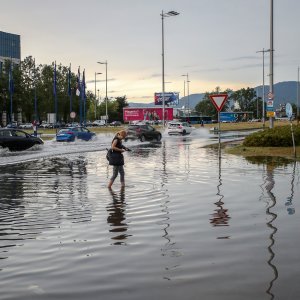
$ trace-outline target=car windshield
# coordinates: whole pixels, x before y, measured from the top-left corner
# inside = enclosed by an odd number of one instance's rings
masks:
[[[169,123],[169,126],[172,127],[176,127],[182,125],[179,123]]]
[[[68,129],[62,129],[57,133],[65,133],[71,131]]]

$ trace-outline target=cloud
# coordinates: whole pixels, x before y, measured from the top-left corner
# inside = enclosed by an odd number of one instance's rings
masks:
[[[225,59],[225,61],[235,61],[250,60],[261,60],[261,56],[260,55],[254,56],[254,55],[252,56],[246,56],[236,57]]]

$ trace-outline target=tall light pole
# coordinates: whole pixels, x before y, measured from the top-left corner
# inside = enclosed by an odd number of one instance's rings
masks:
[[[262,114],[263,128],[265,125],[265,85],[264,78],[265,80],[264,65],[264,55],[266,52],[270,52],[270,49],[266,50],[263,47],[263,50],[259,51],[256,52],[258,53],[262,53],[263,59],[263,80],[262,101],[263,102],[262,105]]]
[[[273,46],[273,0],[270,0],[270,74],[269,92],[272,96],[273,98],[273,75],[274,77],[273,70],[273,62],[274,64],[273,55],[274,51]],[[274,127],[274,117],[270,117],[270,123],[269,127],[272,128]],[[273,105],[273,112],[274,110],[274,103]]]
[[[97,107],[97,103],[96,88],[96,84],[97,80],[96,82],[96,76],[101,74],[103,73],[99,73],[95,72],[95,121],[96,119],[96,115]]]
[[[106,96],[105,95],[106,110],[106,119],[105,121],[107,126],[108,122],[108,108],[107,103],[108,99],[107,94],[107,63],[108,65],[107,60],[104,62],[96,62],[100,64],[105,64],[106,68],[106,87],[105,91],[106,90],[105,94]]]
[[[165,75],[164,56],[164,18],[166,17],[170,17],[179,15],[179,13],[175,11],[170,11],[166,13],[165,14],[163,10],[161,14],[162,22],[162,93],[163,111],[163,126],[165,126],[165,77],[164,79]]]
[[[187,81],[187,101],[188,113],[188,117],[189,115],[189,86],[190,80],[189,82],[189,77],[188,73],[181,76],[185,76],[187,78],[186,83]]]

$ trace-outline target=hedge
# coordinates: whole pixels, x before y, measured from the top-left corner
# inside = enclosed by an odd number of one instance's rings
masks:
[[[290,124],[286,126],[280,126],[270,129],[270,128],[262,130],[263,131],[256,132],[246,137],[243,143],[244,146],[251,147],[288,147],[293,146],[291,127]],[[300,145],[300,125],[294,126],[293,124],[293,128],[295,143],[296,146]]]

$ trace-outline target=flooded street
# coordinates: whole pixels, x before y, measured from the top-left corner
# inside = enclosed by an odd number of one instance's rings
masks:
[[[300,273],[300,220],[299,216],[300,182],[299,163],[283,159],[253,158],[247,159],[202,147],[216,141],[217,137],[200,128],[187,137],[163,135],[162,143],[132,142],[123,143],[133,151],[125,153],[126,188],[122,189],[118,177],[111,191],[106,186],[113,169],[108,165],[105,155],[113,134],[99,134],[93,142],[58,143],[49,140],[41,147],[18,153],[1,150],[0,165],[0,299],[75,299],[135,300],[165,299],[169,300],[194,299],[216,300],[265,299],[298,299],[300,295],[298,280]]]

